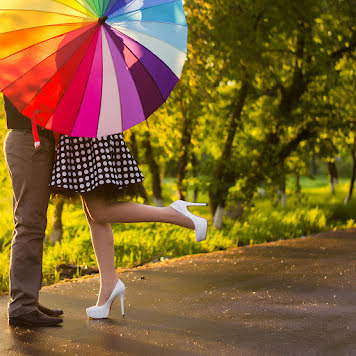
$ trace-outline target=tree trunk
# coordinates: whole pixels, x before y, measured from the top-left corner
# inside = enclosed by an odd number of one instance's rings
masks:
[[[328,170],[331,189],[332,194],[335,194],[335,186],[337,185],[338,181],[338,177],[337,168],[335,162],[336,161],[329,161],[328,164]]]
[[[213,226],[218,229],[221,229],[222,225],[223,216],[224,212],[224,207],[220,205],[218,205],[215,211],[213,223]]]
[[[182,138],[181,136],[180,151],[179,149],[180,155],[178,165],[177,186],[180,198],[181,200],[186,200],[187,186],[183,183],[186,176],[186,169],[188,164],[189,156],[191,149],[192,122],[186,113],[183,97],[180,102],[181,111],[183,119]]]
[[[193,151],[192,155],[192,159],[193,175],[196,179],[198,176],[198,162],[196,156]],[[194,186],[193,197],[193,202],[196,202],[198,197],[199,189],[198,185],[196,185]]]
[[[284,182],[280,184],[280,185],[276,187],[276,189],[278,196],[278,201],[281,203],[283,208],[286,208],[287,206],[287,200],[286,191],[285,180]]]
[[[180,155],[178,165],[177,186],[180,198],[180,199],[184,200],[186,199],[187,187],[184,181],[186,174],[186,170],[189,158],[190,147],[191,143],[191,139],[190,124],[188,119],[184,118],[182,134],[180,151]]]
[[[160,176],[160,169],[155,159],[151,142],[151,137],[148,129],[145,134],[144,143],[145,151],[145,155],[146,161],[149,167],[152,177],[152,181],[153,201],[154,205],[159,206],[164,206],[164,204],[162,196],[162,192]]]
[[[136,138],[136,135],[133,131],[131,134],[130,144],[131,152],[136,161],[139,162],[140,160],[139,155],[138,146]],[[144,200],[144,204],[149,204],[148,195],[143,183],[142,181],[141,184],[138,185],[139,189],[139,193],[140,195]]]
[[[311,162],[311,166],[310,167],[311,173],[313,176],[317,176],[319,173],[319,169],[316,159],[316,155],[313,155]]]
[[[52,243],[54,243],[58,242],[62,239],[63,235],[62,215],[64,204],[64,198],[59,198],[59,200],[56,204],[54,213],[53,218],[53,226],[52,231],[50,235],[50,239]]]
[[[296,183],[295,187],[296,195],[299,196],[301,192],[300,174],[298,173],[296,176]]]
[[[356,139],[354,139],[353,145],[351,150],[352,164],[353,162],[352,169],[352,175],[351,175],[349,191],[344,203],[346,206],[349,203],[352,197],[354,184],[355,179],[356,175]]]
[[[232,147],[235,135],[240,122],[241,115],[248,93],[249,84],[247,80],[244,80],[236,98],[235,108],[228,129],[228,133],[222,152],[221,156],[216,166],[213,176],[212,182],[209,188],[209,192],[211,215],[214,217],[218,206],[224,207],[229,188],[235,184],[236,178],[229,173],[228,170],[230,162]]]

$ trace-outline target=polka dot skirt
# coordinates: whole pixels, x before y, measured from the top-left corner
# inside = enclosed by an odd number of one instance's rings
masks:
[[[144,176],[138,168],[137,163],[124,142],[122,134],[118,134],[95,138],[69,137],[61,134],[57,152],[57,157],[53,169],[50,183],[50,187],[82,193],[91,191],[98,187],[108,184],[113,185],[121,189],[144,180]]]

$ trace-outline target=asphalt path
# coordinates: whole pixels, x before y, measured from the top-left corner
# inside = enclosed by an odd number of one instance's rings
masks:
[[[339,231],[315,235],[310,237],[236,248],[231,250],[183,257],[120,272],[120,277],[126,285],[125,304],[125,316],[121,317],[119,299],[114,305],[109,319],[99,321],[86,319],[85,308],[94,304],[98,287],[98,277],[91,277],[43,288],[40,301],[46,306],[64,308],[64,325],[60,327],[29,329],[9,327],[7,319],[7,296],[0,297],[0,354],[9,355],[243,355],[356,355],[356,231]]]

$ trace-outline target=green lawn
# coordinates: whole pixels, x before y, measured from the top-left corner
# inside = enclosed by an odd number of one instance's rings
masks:
[[[321,175],[314,178],[305,177],[301,177],[300,180],[301,185],[303,188],[303,190],[311,188],[320,188],[324,187],[330,189],[329,177],[326,175]],[[343,187],[344,185],[349,183],[349,179],[341,177],[339,180],[339,184]],[[295,179],[291,178],[288,183],[288,187],[291,188],[294,184],[295,186]]]
[[[201,243],[195,242],[194,232],[189,230],[171,225],[159,223],[120,224],[114,225],[116,266],[130,266],[142,260],[148,259],[161,253],[165,256],[175,257],[190,254],[227,249],[245,244],[254,244],[281,239],[288,239],[332,229],[356,226],[353,219],[356,206],[356,201],[352,200],[349,206],[345,207],[343,203],[347,190],[347,183],[338,185],[336,195],[331,194],[325,177],[320,177],[310,183],[309,179],[302,179],[303,192],[298,198],[288,191],[288,206],[285,210],[274,202],[266,199],[257,199],[254,207],[247,211],[240,221],[234,221],[225,217],[223,228],[219,230],[210,228],[207,240]],[[63,263],[74,264],[80,266],[92,266],[96,265],[95,257],[91,244],[89,231],[80,205],[66,204],[64,211],[64,237],[61,242],[53,245],[47,240],[45,244],[43,269],[44,273],[44,282],[48,284],[58,281],[60,277],[56,269],[59,264]],[[0,188],[0,216],[2,229],[0,235],[0,291],[8,291],[8,274],[9,252],[12,226],[11,207],[11,194],[8,179],[4,177],[4,183]],[[167,204],[177,198],[174,180],[170,179],[164,183],[164,196]],[[195,211],[208,219],[211,228],[212,222],[209,215],[209,209],[199,206]],[[51,204],[48,211],[49,221],[47,233],[51,231],[52,226],[51,217],[55,206]],[[206,197],[200,197],[198,201],[207,201]]]

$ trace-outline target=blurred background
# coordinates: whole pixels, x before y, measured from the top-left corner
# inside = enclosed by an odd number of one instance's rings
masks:
[[[177,199],[209,203],[208,208],[194,208],[193,212],[208,218],[210,228],[207,241],[195,243],[194,232],[168,224],[118,224],[114,225],[116,265],[126,267],[188,254],[221,250],[244,245],[298,237],[320,231],[356,227],[355,217],[356,207],[353,190],[356,173],[356,61],[356,0],[239,0],[185,0],[185,6],[189,30],[188,58],[180,81],[165,105],[145,122],[124,133],[125,140],[145,176],[144,188],[138,202],[164,206]],[[51,284],[60,280],[97,272],[95,256],[91,244],[89,231],[80,204],[53,198],[48,211],[48,224],[44,256],[44,284]],[[0,157],[0,292],[8,291],[8,264],[13,225],[11,208],[12,200],[11,186],[3,154]],[[0,101],[0,140],[2,145],[7,132],[1,96]]]

